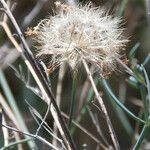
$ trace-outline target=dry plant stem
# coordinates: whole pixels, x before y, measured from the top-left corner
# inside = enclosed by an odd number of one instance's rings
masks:
[[[99,135],[107,146],[107,147],[111,147],[112,148],[112,146],[110,146],[110,145],[107,140],[103,134],[102,130],[101,132],[101,127],[98,121],[98,118],[96,114],[92,114],[94,113],[88,108],[90,107],[87,107],[88,111],[93,123],[94,124]]]
[[[19,130],[20,128],[18,122],[15,120],[17,120],[14,115],[10,108],[6,102],[4,98],[0,92],[0,103],[4,111],[9,118]]]
[[[101,97],[100,96],[96,87],[93,79],[88,66],[85,60],[83,58],[83,61],[82,61],[88,76],[94,91],[97,99],[100,105],[100,107],[103,113],[107,123],[110,134],[111,137],[115,148],[115,150],[119,150],[120,148],[119,144],[116,137],[114,130],[112,126],[111,121],[108,114],[105,106]]]
[[[79,110],[81,110],[83,106],[84,103],[84,99],[88,93],[91,86],[90,87],[90,83],[87,76],[87,79],[86,79],[82,89],[81,95],[79,101],[80,102],[79,105]],[[91,65],[90,72],[94,72],[95,67],[93,65],[92,67]]]
[[[15,117],[13,113],[8,105],[5,100],[1,93],[0,94],[0,103],[4,111],[8,117],[19,130],[20,128],[16,118]],[[19,137],[18,133],[14,133],[14,135],[16,139],[16,140],[20,140],[20,135]],[[22,150],[22,145],[18,145],[18,149],[21,150]],[[8,128],[4,128],[2,129],[6,129]],[[5,121],[4,124],[6,124]]]
[[[62,88],[63,80],[65,73],[65,63],[63,63],[60,67],[58,79],[57,89],[56,94],[56,101],[59,108],[60,106],[61,98]]]
[[[14,37],[13,37],[11,32],[6,22],[6,18],[5,20],[6,17],[4,17],[2,22],[0,22],[1,27],[2,26],[10,40],[14,45],[19,52],[22,52],[22,48],[20,46],[16,41]],[[48,114],[50,108],[50,104],[48,104],[48,107],[45,114],[43,119],[36,132],[36,136],[37,135],[39,131],[43,124],[43,123],[45,120]]]
[[[116,58],[116,61],[121,65],[123,65],[121,66],[125,68],[127,73],[134,76],[134,74],[132,70],[124,63],[118,58]]]
[[[63,80],[65,73],[65,63],[63,63],[60,67],[58,79],[58,81],[56,93],[56,102],[58,107],[60,108],[61,97],[62,89]],[[53,128],[54,132],[56,136],[58,135],[58,131],[56,123],[54,121]],[[53,138],[52,144],[56,146],[57,146],[57,142],[56,138]]]
[[[68,150],[75,150],[75,146],[73,141],[68,130],[64,121],[62,117],[59,109],[55,101],[55,99],[51,90],[43,73],[39,67],[36,60],[35,59],[27,44],[23,35],[16,21],[6,3],[4,0],[0,0],[1,3],[4,8],[4,10],[8,16],[15,28],[17,32],[18,36],[19,37],[21,42],[24,49],[25,50],[21,51],[22,54],[25,60],[25,62],[33,76],[39,87],[45,99],[45,100],[49,105],[50,101],[51,103],[50,109],[53,117],[56,123],[60,133],[66,145]]]
[[[9,133],[7,128],[2,128],[4,137],[4,146],[7,146],[9,143]],[[6,120],[4,114],[2,118],[2,123],[6,124]]]
[[[15,138],[15,141],[20,141],[21,139],[19,135],[20,134],[14,131],[13,133]],[[18,150],[23,150],[23,148],[22,144],[18,144],[18,146],[17,144]]]
[[[15,119],[16,117],[18,122],[19,120],[19,126],[23,131],[28,132],[28,129],[23,119],[22,115],[21,115],[16,103],[13,95],[10,89],[4,74],[2,70],[0,68],[0,80],[1,86],[6,97],[7,97],[8,103],[9,103],[12,110],[15,115]],[[31,149],[35,148],[36,146],[34,141],[28,141],[28,143],[27,143]]]
[[[0,103],[3,109],[10,120],[12,120],[12,121],[15,125],[19,127],[18,122],[17,124],[16,118],[15,118],[13,113],[8,105],[4,99],[4,98],[1,94],[0,92]],[[7,147],[9,144],[9,133],[7,128],[1,128],[3,129],[4,141],[4,147]],[[17,141],[21,140],[21,139],[18,133],[15,132],[13,133],[16,140]],[[22,145],[19,144],[17,145],[19,150],[23,150],[23,149]],[[4,114],[2,120],[3,118],[3,124],[7,124],[6,123],[5,115]]]
[[[45,131],[46,131],[56,139],[57,139],[58,142],[59,140],[60,145],[63,145],[61,147],[65,148],[65,146],[62,139],[58,138],[53,132],[51,128],[52,127],[48,127],[50,126],[44,121],[43,125],[43,129],[45,129]],[[33,107],[29,105],[30,110],[31,114],[38,125],[40,124],[38,120],[42,120],[42,117],[37,115],[38,113],[39,115],[39,112],[33,108]],[[52,144],[55,146],[53,143]]]
[[[40,124],[39,125],[39,126],[36,132],[36,134],[37,136],[39,132],[45,121],[47,117],[50,110],[50,105],[51,105],[49,101],[48,106],[46,110],[46,112]]]
[[[18,43],[17,43],[10,30],[6,22],[2,21],[4,22],[0,22],[0,26],[2,26],[4,30],[8,37],[15,47],[21,54],[22,50]]]
[[[24,132],[21,131],[15,128],[2,124],[2,127],[4,127],[8,129],[19,133],[33,138],[37,139],[43,143],[47,145],[54,150],[58,150],[58,148],[54,146],[49,142],[45,140],[45,139],[40,136],[28,133]]]
[[[77,123],[73,120],[72,119],[72,123],[78,128],[82,131],[94,141],[102,148],[105,150],[109,149],[100,141],[100,140],[87,130],[79,124]],[[66,119],[69,119],[69,115],[68,117],[63,111],[62,114]]]

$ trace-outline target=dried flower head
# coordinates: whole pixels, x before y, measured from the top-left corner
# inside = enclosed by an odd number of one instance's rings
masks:
[[[33,37],[35,41],[38,46],[36,44],[37,52],[38,50],[37,56],[47,55],[51,55],[50,65],[58,64],[56,66],[60,65],[62,62],[66,61],[71,67],[73,69],[81,63],[83,59],[87,62],[94,65],[98,66],[102,74],[108,73],[117,70],[117,63],[116,58],[122,58],[122,51],[124,48],[127,41],[122,35],[123,29],[120,29],[120,25],[121,21],[119,18],[114,18],[107,13],[103,8],[96,7],[92,7],[92,5],[88,4],[84,6],[78,5],[80,6],[70,6],[62,4],[58,2],[56,4],[58,11],[55,15],[43,20],[35,27],[34,26],[34,31],[36,31],[36,36]]]

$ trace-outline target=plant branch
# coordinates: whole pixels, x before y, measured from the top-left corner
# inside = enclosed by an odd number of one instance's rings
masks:
[[[2,124],[2,126],[6,128],[14,131],[22,134],[33,138],[37,139],[43,143],[49,146],[49,147],[55,149],[53,150],[58,150],[58,148],[54,146],[49,142],[45,140],[45,139],[40,136],[32,134],[25,132],[23,132],[15,128]]]
[[[20,38],[21,44],[22,42],[23,49],[21,52],[24,58],[25,62],[33,76],[41,91],[44,97],[46,102],[51,105],[50,108],[52,115],[56,123],[62,137],[68,149],[73,150],[75,149],[75,146],[70,134],[62,117],[59,109],[55,101],[55,99],[50,87],[48,83],[46,78],[45,78],[44,74],[38,64],[32,53],[29,48],[21,31],[15,19],[7,5],[5,1],[4,0],[0,0],[1,3],[4,8],[5,12],[8,16],[12,23],[15,28],[19,38]]]
[[[115,148],[117,150],[121,149],[120,148],[119,144],[117,139],[113,128],[112,125],[111,121],[108,114],[105,106],[102,99],[99,94],[94,82],[93,78],[91,74],[88,66],[85,60],[83,58],[83,61],[82,61],[88,76],[94,91],[97,99],[100,105],[100,107],[103,113],[107,123],[110,134]]]
[[[58,80],[56,92],[56,102],[58,107],[60,108],[61,100],[62,91],[63,81],[65,73],[66,67],[65,63],[63,63],[60,67],[59,71]],[[56,136],[58,135],[58,131],[56,123],[54,122],[53,126],[53,130]],[[53,138],[52,143],[53,145],[57,145],[57,141],[56,138]]]
[[[110,95],[113,99],[116,104],[123,110],[131,117],[135,120],[139,121],[141,123],[145,124],[146,122],[140,118],[135,115],[123,105],[120,101],[120,99],[119,101],[111,90],[107,82],[105,81],[107,80],[102,80],[103,87],[105,88],[105,89]]]
[[[147,129],[148,129],[147,125],[144,125],[143,129],[142,130],[138,140],[135,145],[134,144],[133,150],[139,150],[139,148],[146,134]]]
[[[108,149],[99,139],[100,138],[95,137],[92,133],[87,130],[82,126],[78,123],[76,121],[72,120],[73,125],[80,129],[82,131],[94,141],[102,148],[105,150]],[[69,119],[69,115],[68,117],[63,111],[62,114],[66,119]]]
[[[5,93],[5,97],[6,96],[11,108],[12,108],[13,111],[16,118],[15,119],[11,113],[10,111],[11,116],[10,114],[9,117],[11,117],[12,120],[15,120],[17,119],[18,120],[19,126],[18,125],[16,121],[14,122],[16,126],[20,129],[21,129],[26,132],[28,132],[28,128],[27,128],[22,116],[16,103],[15,100],[14,96],[13,96],[8,84],[4,74],[2,70],[0,68],[0,84],[2,88],[4,93]],[[30,141],[28,143],[30,148],[32,148],[36,147],[35,143]],[[0,103],[4,102],[2,100],[2,96],[0,93]],[[9,111],[8,107],[6,111],[9,112]]]
[[[1,150],[8,150],[8,149],[17,145],[25,143],[31,140],[31,138],[25,138],[27,139],[19,140],[10,144],[6,146],[1,148]]]

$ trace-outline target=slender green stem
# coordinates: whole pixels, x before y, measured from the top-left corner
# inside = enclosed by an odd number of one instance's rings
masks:
[[[135,58],[135,53],[136,53],[140,45],[140,43],[138,41],[132,48],[129,53],[128,55],[129,59],[133,59],[134,56]]]
[[[127,81],[128,84],[134,88],[138,90],[139,90],[139,85],[137,80],[134,76],[130,76]]]
[[[115,113],[117,117],[121,123],[122,127],[124,128],[125,132],[128,136],[128,137],[132,138],[131,137],[133,134],[133,129],[126,115],[122,109],[118,106],[116,108],[116,102],[115,104],[114,100],[108,92],[104,89],[104,93],[105,91],[106,95],[108,98],[107,97],[108,103],[112,106],[113,110]],[[106,88],[104,86],[101,87]]]
[[[20,127],[21,130],[22,128],[22,131],[27,132],[28,132],[28,130],[26,126],[22,116],[19,110],[14,97],[7,82],[6,78],[2,70],[0,68],[0,84],[7,99],[9,104],[15,115]],[[35,143],[32,141],[28,141],[29,147],[32,149],[36,147]]]
[[[146,66],[150,61],[150,52],[145,59],[142,64],[144,65],[142,66]]]
[[[144,114],[146,122],[148,121],[148,113],[149,107],[148,106],[148,102],[146,98],[147,93],[146,92],[145,86],[144,85],[140,85],[140,89],[141,97],[143,101],[144,105]]]
[[[135,144],[133,148],[133,150],[139,150],[139,148],[146,134],[147,129],[148,129],[147,125],[144,125],[143,129],[142,130],[138,140]]]
[[[30,138],[25,138],[27,139],[20,140],[12,143],[0,149],[3,150],[8,150],[12,147],[19,145],[17,144],[22,144],[34,139]]]
[[[149,103],[150,105],[150,81],[147,73],[144,67],[143,68],[143,64],[142,67],[144,74],[147,87],[148,95]]]
[[[122,16],[124,12],[126,6],[128,2],[128,0],[122,0],[118,14],[118,16]]]
[[[110,95],[114,100],[117,105],[126,112],[129,116],[138,121],[140,121],[140,122],[145,124],[146,122],[138,117],[136,116],[123,105],[120,101],[121,100],[118,100],[111,90],[107,82],[106,83],[106,79],[105,81],[103,78],[102,83],[105,89]]]

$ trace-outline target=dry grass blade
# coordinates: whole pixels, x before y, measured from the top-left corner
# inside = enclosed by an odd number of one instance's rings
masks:
[[[24,132],[23,132],[15,128],[2,124],[2,127],[6,128],[10,130],[14,131],[27,136],[38,139],[40,141],[48,146],[50,147],[48,148],[51,148],[55,150],[58,150],[58,148],[54,146],[49,142],[45,140],[45,139],[40,136],[28,133]]]
[[[33,55],[29,48],[21,31],[15,19],[7,5],[5,1],[3,0],[0,1],[4,9],[4,10],[8,16],[15,28],[17,32],[18,36],[19,37],[24,49],[19,49],[20,51],[24,56],[26,65],[27,65],[33,76],[38,85],[41,90],[44,97],[50,107],[51,112],[59,130],[68,149],[75,149],[75,146],[73,141],[65,124],[64,120],[63,120],[59,109],[56,104],[55,99],[49,86],[43,73],[39,67],[36,60],[35,60]]]
[[[97,138],[91,133],[83,127],[77,123],[73,120],[72,123],[82,131],[87,135],[93,140],[102,148],[105,150],[109,149]],[[65,118],[69,119],[69,118],[66,114],[62,112],[62,114]]]
[[[118,141],[113,128],[111,121],[108,114],[105,106],[101,97],[100,96],[96,87],[93,79],[87,64],[85,60],[83,60],[83,64],[84,66],[90,81],[94,91],[97,99],[99,103],[100,107],[100,108],[102,111],[106,120],[107,124],[110,134],[111,137],[115,148],[117,150],[121,149],[120,148]]]

